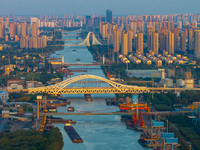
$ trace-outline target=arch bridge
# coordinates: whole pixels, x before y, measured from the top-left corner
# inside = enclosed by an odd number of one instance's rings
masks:
[[[101,45],[103,44],[99,42],[96,37],[94,33],[92,32],[90,32],[86,35],[88,36],[84,39],[86,40],[82,40],[84,41],[78,44],[72,45],[50,45],[53,46],[90,46],[90,37],[92,34],[92,45]],[[76,39],[60,39],[57,41],[67,41],[74,40]],[[68,35],[67,33],[67,36],[75,36],[75,34],[70,34]],[[78,40],[80,40],[79,38]]]
[[[38,88],[30,88],[28,89],[28,93],[32,94],[45,93],[57,95],[60,94],[85,94],[89,93],[93,94],[95,93],[99,94],[108,93],[136,93],[134,94],[145,93],[150,92],[149,88],[145,87],[141,87],[128,85],[121,84],[107,79],[105,78],[93,75],[81,75],[79,76],[73,77],[56,84],[50,86],[46,86]],[[102,81],[102,82],[93,83],[92,85],[90,82],[90,88],[86,82],[87,80],[91,80]]]
[[[81,43],[78,45],[86,46],[90,46],[90,40],[89,39],[91,34],[92,36],[92,45],[102,45],[97,39],[94,33],[93,32],[89,32],[85,40]]]

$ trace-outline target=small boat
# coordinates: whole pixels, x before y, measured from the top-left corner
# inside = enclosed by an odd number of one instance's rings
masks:
[[[146,146],[150,143],[149,142],[143,139],[139,139],[138,142],[140,144],[144,147],[148,147]]]
[[[80,61],[79,57],[78,59],[77,57],[76,61]]]
[[[74,48],[72,51],[76,51]]]
[[[67,111],[74,112],[74,107],[71,106],[67,108]]]
[[[46,124],[46,128],[47,130],[53,128],[55,126],[52,124]]]
[[[61,54],[57,54],[55,55],[59,55]]]
[[[83,141],[81,137],[80,136],[76,131],[71,125],[72,124],[66,123],[64,127],[65,132],[66,132],[73,143],[83,143]]]
[[[55,106],[51,106],[53,107],[49,107],[49,112],[57,112],[57,107]]]
[[[88,101],[92,101],[92,99],[91,94],[84,94],[85,100]]]

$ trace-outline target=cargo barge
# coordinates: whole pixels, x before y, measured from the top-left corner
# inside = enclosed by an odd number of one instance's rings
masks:
[[[63,124],[67,123],[74,124],[76,123],[76,121],[71,120],[73,119],[64,119],[60,117],[47,116],[47,122],[52,123],[56,123],[60,124],[58,123]]]
[[[56,123],[60,124],[67,123],[75,124],[76,122],[77,121],[73,121],[70,119],[50,119],[51,124],[52,123]]]
[[[52,107],[57,107],[70,105],[70,101],[65,101],[61,102],[57,102],[49,103],[48,101],[47,106]]]
[[[83,142],[82,138],[81,138],[73,127],[69,124],[65,124],[64,129],[73,143],[83,143]]]

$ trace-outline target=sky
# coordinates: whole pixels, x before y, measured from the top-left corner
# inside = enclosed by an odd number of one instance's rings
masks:
[[[0,0],[0,15],[10,15],[12,12],[15,15],[31,15],[35,16],[40,15],[62,15],[66,14],[83,15],[105,15],[105,11],[108,9],[112,10],[114,16],[129,15],[146,15],[169,14],[177,14],[194,13],[198,14],[200,11],[200,0]]]

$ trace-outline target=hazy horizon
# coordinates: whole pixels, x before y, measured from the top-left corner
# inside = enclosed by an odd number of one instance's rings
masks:
[[[0,15],[10,15],[12,12],[15,15],[31,15],[35,16],[40,15],[62,15],[66,14],[81,15],[105,15],[105,11],[108,9],[112,10],[114,16],[119,15],[119,16],[126,15],[151,15],[174,14],[181,14],[192,13],[199,14],[198,0],[189,0],[191,1],[185,0],[145,0],[106,0],[33,0],[0,0],[1,4]]]

